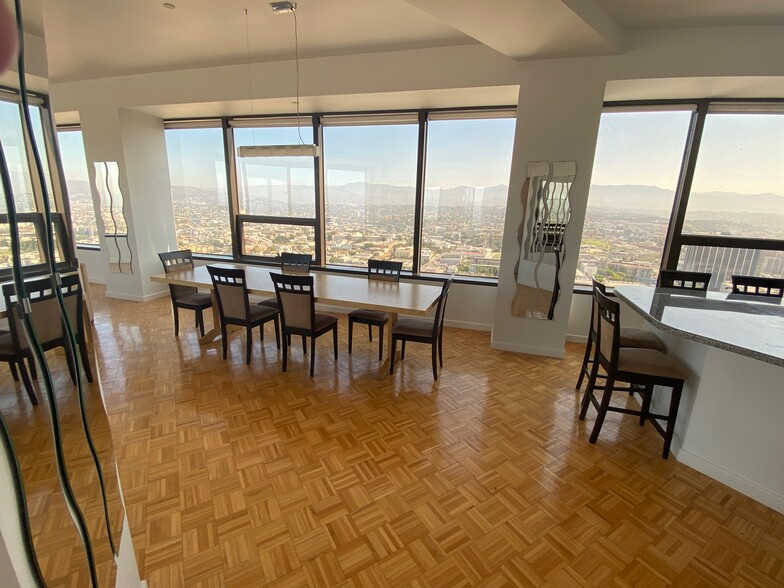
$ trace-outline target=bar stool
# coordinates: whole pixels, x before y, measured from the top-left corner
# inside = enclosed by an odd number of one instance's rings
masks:
[[[593,294],[591,316],[585,354],[576,386],[577,391],[581,388],[583,378],[590,375],[591,367],[595,361],[595,355],[594,345],[596,341],[598,314],[595,298],[597,290],[606,295],[606,286],[602,283],[592,279]],[[652,333],[643,329],[623,327],[620,334],[620,347],[653,349],[664,352],[665,348],[661,341]],[[604,377],[600,375],[596,377]]]
[[[707,291],[712,274],[705,272],[696,272],[676,270],[660,270],[657,282],[657,287],[675,289],[701,291]]]
[[[664,440],[662,457],[666,459],[669,454],[684,381],[687,377],[686,372],[663,353],[654,349],[624,348],[620,346],[620,305],[598,290],[594,294],[598,311],[596,353],[590,377],[581,405],[579,419],[584,421],[590,402],[596,409],[598,414],[589,439],[590,444],[596,443],[607,412],[616,412],[638,416],[642,427],[648,419]],[[617,381],[627,383],[639,390],[642,397],[642,405],[639,411],[609,405]],[[664,415],[649,412],[654,386],[672,387],[672,392],[668,414]],[[600,365],[607,373],[601,403],[593,394]],[[658,421],[666,421],[666,430]]]

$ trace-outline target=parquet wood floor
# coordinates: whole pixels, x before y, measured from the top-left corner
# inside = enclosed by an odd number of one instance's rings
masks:
[[[228,362],[221,359],[219,346],[199,347],[195,330],[187,325],[175,340],[167,298],[144,304],[105,299],[100,288],[93,287],[96,322],[95,341],[126,506],[141,572],[151,587],[272,586],[784,586],[784,517],[673,460],[660,459],[661,439],[649,426],[640,428],[632,417],[609,415],[597,446],[587,442],[594,415],[578,422],[580,395],[573,390],[582,355],[581,345],[569,345],[563,360],[489,350],[489,334],[446,328],[444,344],[444,370],[433,383],[428,346],[411,345],[392,377],[378,377],[377,346],[358,334],[351,357],[347,353],[345,320],[340,322],[340,360],[333,362],[329,340],[317,343],[316,376],[311,380],[301,349],[294,345],[287,374],[282,373],[270,325],[264,346],[255,338],[251,366],[244,364],[244,337],[232,338]],[[4,385],[3,405],[26,403],[20,387]],[[14,423],[36,420],[29,406],[19,410]],[[68,568],[69,562],[53,559],[50,565]]]

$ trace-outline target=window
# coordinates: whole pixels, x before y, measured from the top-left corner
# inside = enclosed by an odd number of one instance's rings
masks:
[[[515,125],[514,112],[495,112],[487,115],[492,118],[466,119],[467,114],[431,115],[428,123],[424,204],[420,271],[427,273],[457,273],[462,275],[498,277]]]
[[[784,275],[784,111],[777,105],[758,106],[718,103],[710,106],[706,114],[682,231],[677,240],[681,247],[678,262],[679,269],[712,273],[709,290],[730,289],[732,274],[779,277]]]
[[[168,157],[177,243],[178,248],[206,254],[231,254],[232,250],[229,205],[226,176],[223,135],[221,127],[208,128],[167,128],[165,132]]]
[[[606,111],[602,113],[575,283],[589,284],[593,276],[610,286],[625,284],[656,284],[688,135],[693,109],[683,110],[627,111]]]
[[[401,261],[405,270],[413,269],[417,161],[419,128],[416,114],[358,117],[324,117],[325,223],[326,263],[365,267],[369,258]]]
[[[299,156],[275,156],[239,157],[236,150],[243,146],[258,145],[292,145],[313,143],[313,130],[311,119],[297,121],[296,117],[232,121],[237,185],[240,256],[276,257],[281,252],[312,253],[317,260],[315,158]]]
[[[17,212],[35,212],[37,208],[28,159],[27,150],[22,127],[21,110],[17,103],[0,100],[0,137],[9,170],[11,183]],[[0,207],[2,213],[7,212],[4,197]]]
[[[58,140],[62,166],[70,207],[75,243],[80,244],[99,245],[99,234],[93,202],[88,169],[81,130],[77,128],[58,129]]]

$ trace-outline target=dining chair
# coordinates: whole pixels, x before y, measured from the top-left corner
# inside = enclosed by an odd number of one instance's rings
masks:
[[[390,317],[387,312],[369,309],[357,309],[348,313],[348,353],[352,353],[353,329],[354,323],[367,324],[369,338],[372,342],[372,326],[379,327],[379,343],[378,360],[382,360],[383,352],[384,329]],[[402,262],[368,259],[367,280],[376,280],[390,282],[399,282],[402,266]]]
[[[282,371],[286,373],[287,367],[288,349],[290,345],[290,335],[299,335],[311,338],[310,353],[310,377],[314,376],[315,356],[315,342],[318,337],[332,330],[334,357],[337,362],[338,355],[337,330],[338,319],[333,316],[315,313],[314,278],[308,275],[278,274],[273,273],[269,275],[272,278],[280,310],[284,345],[282,364]]]
[[[698,291],[707,291],[711,277],[711,273],[674,270],[667,270],[661,269],[657,281],[657,287]]]
[[[280,253],[281,270],[286,273],[291,273],[296,272],[304,274],[309,274],[312,261],[312,254],[302,254],[286,252]],[[270,297],[257,303],[263,306],[279,309],[278,301],[277,297]],[[304,346],[304,338],[303,343]]]
[[[277,348],[280,349],[280,329],[278,319],[279,312],[275,309],[250,304],[245,273],[244,269],[225,268],[214,266],[206,266],[210,275],[218,306],[222,339],[223,360],[227,359],[227,325],[234,325],[246,328],[246,364],[250,364],[252,349],[252,328],[260,326],[260,339],[263,345],[264,337],[264,324],[271,321],[274,323]]]
[[[596,352],[595,345],[597,337],[598,311],[595,294],[597,290],[606,295],[606,285],[592,278],[592,302],[589,329],[585,352],[577,383],[575,389],[580,390],[584,377],[589,376],[591,369],[596,359]],[[643,329],[630,327],[622,327],[620,333],[620,346],[627,348],[639,348],[654,349],[660,351],[666,351],[663,343],[652,333]],[[598,376],[599,378],[603,378],[602,374]]]
[[[87,349],[83,316],[82,290],[78,274],[60,276],[60,286],[54,285],[51,277],[42,278],[25,283],[30,306],[30,314],[37,341],[44,352],[60,346],[66,349],[66,361],[72,381],[76,383],[75,361],[65,329],[55,288],[59,288],[65,306],[66,316],[78,344],[82,366],[89,383],[93,381],[92,372]],[[34,389],[23,360],[27,360],[32,378],[36,380],[36,371],[29,342],[21,316],[21,308],[14,284],[5,284],[2,289],[9,320],[9,333],[0,336],[0,359],[12,363],[12,376],[14,372],[13,364],[18,368],[31,403],[37,404]]]
[[[434,380],[438,381],[438,365],[443,366],[443,325],[448,295],[454,276],[450,276],[443,284],[441,293],[439,297],[434,318],[401,317],[392,327],[392,347],[390,351],[390,366],[389,373],[393,374],[397,342],[399,339],[402,343],[401,350],[401,361],[405,356],[406,342],[430,343],[431,347],[431,355]]]
[[[590,444],[596,443],[607,413],[614,412],[639,416],[640,427],[649,421],[664,440],[662,457],[666,459],[669,455],[677,415],[684,382],[688,375],[683,369],[662,352],[654,349],[634,348],[623,348],[620,344],[620,304],[598,290],[594,294],[597,304],[599,318],[597,323],[596,360],[592,367],[590,378],[581,403],[579,419],[584,420],[590,403],[597,409],[597,416],[589,440]],[[626,382],[642,395],[641,410],[611,406],[610,401],[616,382]],[[652,413],[650,409],[654,386],[670,387],[672,391],[667,414]],[[600,366],[607,374],[601,401],[594,396],[595,382]],[[659,420],[665,421],[666,429],[660,424]]]
[[[212,307],[212,296],[208,293],[200,292],[194,287],[170,284],[169,286],[174,318],[175,336],[179,336],[179,316],[178,309],[182,308],[195,311],[195,325],[199,330],[200,334],[204,337],[204,328],[203,311]],[[194,266],[191,249],[159,253],[159,257],[163,265],[165,273],[169,273],[193,268]]]
[[[759,277],[755,276],[736,275],[732,275],[732,295],[739,295],[762,296],[781,299],[784,295],[784,279],[780,278]]]

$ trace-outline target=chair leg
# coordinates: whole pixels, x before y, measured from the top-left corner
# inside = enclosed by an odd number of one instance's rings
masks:
[[[9,364],[9,368],[11,372],[14,381],[19,381],[19,377],[15,362],[10,360]]]
[[[30,400],[33,405],[38,405],[36,394],[31,381],[28,375],[28,372],[23,362],[24,361],[19,361],[19,369],[24,386],[27,394]]]
[[[222,343],[223,359],[226,360],[227,358],[227,330],[225,324],[222,324],[221,327]]]
[[[264,338],[264,327],[266,323],[261,323],[259,326],[260,337],[260,341],[262,345],[262,349],[263,348]]]
[[[597,440],[610,403],[614,383],[614,379],[608,375],[605,387],[597,417],[591,434],[589,440],[590,443],[595,444]]]
[[[250,364],[252,349],[253,345],[252,336],[252,328],[249,324],[246,328],[246,364]]]
[[[373,342],[372,341],[372,325],[368,324],[368,329],[369,341]]]
[[[350,354],[352,353],[353,333],[353,327],[354,321],[349,316],[348,325],[348,353]]]
[[[29,355],[27,358],[28,366],[32,380],[37,380],[37,367],[32,355]]]
[[[401,359],[402,361],[405,357],[406,343],[406,339],[402,339],[401,352]]]
[[[312,377],[314,376],[315,358],[315,348],[316,338],[315,333],[311,337],[311,346],[310,369],[310,376]],[[304,342],[304,336],[303,339]]]
[[[384,325],[383,323],[379,325],[379,353],[378,360],[381,361],[383,356],[383,352],[384,330]]]
[[[390,362],[389,375],[393,374],[393,370],[394,366],[396,351],[397,339],[393,334],[390,352]]]
[[[76,385],[77,383],[76,373],[75,366],[75,356],[72,349],[66,346],[65,351],[65,357],[71,379],[73,384]]]
[[[579,420],[583,420],[585,419],[590,402],[590,398],[592,397],[599,366],[598,362],[594,362],[592,365],[591,373],[589,377],[588,383],[582,400],[580,413],[579,416]]]
[[[280,340],[280,328],[279,317],[275,316],[274,320],[274,324],[277,350],[278,348],[279,350],[281,345]]]
[[[337,328],[337,324],[336,322],[332,329],[333,333],[333,346],[334,358],[336,362],[338,358],[338,346],[337,335],[338,337]]]
[[[437,341],[433,341],[431,348],[432,364],[434,379],[436,381],[438,380],[438,376],[437,353]]]
[[[175,330],[175,337],[179,337],[179,318],[178,307],[175,305],[173,305],[174,324]]]
[[[201,309],[196,311],[197,321],[197,326],[199,329],[200,335],[203,337],[205,333],[203,312]]]
[[[302,335],[302,339],[303,355],[307,354],[306,336],[304,335]]]
[[[674,434],[675,424],[682,392],[683,385],[683,381],[681,381],[673,387],[673,391],[671,397],[670,405],[662,455],[664,459],[668,458],[673,435]]]
[[[641,390],[642,400],[641,413],[639,421],[640,426],[644,426],[646,420],[650,411],[650,407],[652,396],[653,390],[653,386],[647,385]],[[633,390],[629,393],[633,395]]]
[[[591,351],[593,346],[593,340],[590,332],[586,344],[586,348],[577,383],[575,387],[576,391],[580,389],[585,375],[587,371],[588,363],[591,355]]]
[[[443,333],[441,332],[438,336],[438,351],[439,361],[440,367],[443,367]]]
[[[290,343],[290,337],[287,335],[283,337],[283,343],[282,366],[282,371],[286,373],[287,367],[287,363],[288,351]]]

